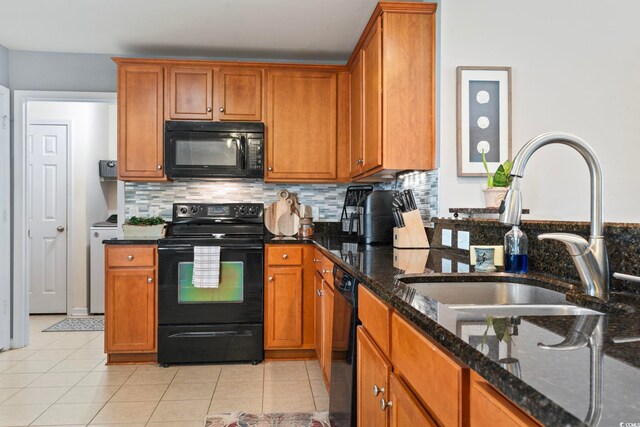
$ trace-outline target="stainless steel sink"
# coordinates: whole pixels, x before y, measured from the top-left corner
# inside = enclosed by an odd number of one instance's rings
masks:
[[[595,315],[602,314],[596,311],[570,304],[563,293],[535,286],[517,283],[501,282],[434,282],[430,283],[408,283],[407,285],[428,298],[436,301],[454,310],[483,315],[510,316]]]

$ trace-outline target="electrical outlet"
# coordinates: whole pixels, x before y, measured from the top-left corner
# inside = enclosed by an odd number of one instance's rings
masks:
[[[470,270],[469,264],[461,262],[458,262],[457,265],[457,272],[460,273],[468,273]]]
[[[452,262],[450,259],[444,258],[442,260],[442,273],[451,273],[452,271]]]
[[[442,232],[442,245],[445,246],[451,247],[452,245],[452,230],[448,229],[443,229]]]
[[[312,216],[314,220],[317,220],[319,217],[319,208],[316,206],[312,206]]]
[[[457,236],[457,247],[460,249],[469,250],[470,246],[470,233],[467,231],[458,231]]]

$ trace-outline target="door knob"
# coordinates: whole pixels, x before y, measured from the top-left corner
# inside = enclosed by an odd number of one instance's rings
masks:
[[[224,112],[225,108],[224,110],[224,107],[220,107],[219,110],[220,112]]]
[[[376,385],[374,385],[373,388],[373,392],[374,396],[378,396],[378,394],[382,393],[383,395],[385,390],[384,387],[380,387],[380,388]]]
[[[207,107],[206,110],[207,112],[211,112],[212,110],[212,108],[211,107]]]
[[[385,400],[383,397],[380,401],[380,407],[382,411],[384,411],[388,408],[390,408],[393,406],[392,401],[385,401]]]
[[[55,229],[59,232],[62,232],[66,229],[62,226],[59,226]]]

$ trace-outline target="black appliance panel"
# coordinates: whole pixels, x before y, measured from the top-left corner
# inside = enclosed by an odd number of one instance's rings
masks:
[[[329,414],[332,427],[356,426],[356,377],[357,373],[356,366],[356,328],[359,323],[357,317],[357,291],[358,281],[339,267],[334,266],[334,284],[335,290],[333,320],[332,349],[331,356],[331,381]]]
[[[263,358],[263,323],[250,323],[248,324],[195,325],[175,326],[160,326],[158,332],[158,360],[164,363],[194,363],[214,361],[219,362],[260,362]]]
[[[160,326],[167,325],[238,323],[259,323],[263,321],[263,249],[261,245],[244,245],[240,242],[233,244],[227,241],[221,241],[231,246],[221,246],[220,260],[221,264],[221,281],[224,274],[222,269],[229,268],[234,278],[242,277],[242,289],[237,288],[225,293],[218,292],[213,298],[222,300],[211,300],[211,291],[207,289],[199,290],[190,287],[188,277],[191,271],[194,255],[193,244],[210,245],[220,245],[208,239],[201,241],[191,239],[192,244],[183,239],[166,239],[159,242],[159,255],[158,318]]]

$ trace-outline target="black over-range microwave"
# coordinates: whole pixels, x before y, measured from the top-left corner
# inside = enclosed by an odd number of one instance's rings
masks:
[[[264,124],[256,122],[214,122],[192,121],[165,121],[164,153],[165,157],[165,170],[168,177],[190,177],[211,178],[215,177],[236,178],[262,178],[264,174],[263,164],[264,152]]]

